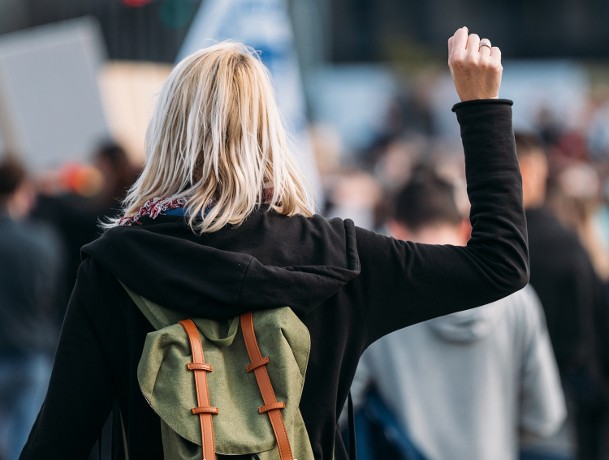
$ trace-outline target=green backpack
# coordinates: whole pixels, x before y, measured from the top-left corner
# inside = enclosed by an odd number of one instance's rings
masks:
[[[299,407],[310,350],[310,336],[306,327],[289,307],[247,313],[226,322],[197,318],[184,320],[184,315],[150,301],[123,285],[128,294],[156,330],[147,335],[137,371],[138,382],[145,398],[161,420],[162,440],[165,460],[215,459],[216,455],[239,456],[258,460],[293,459],[304,460],[313,459],[312,448]]]

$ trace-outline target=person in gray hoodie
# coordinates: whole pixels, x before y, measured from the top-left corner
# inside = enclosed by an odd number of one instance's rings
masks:
[[[561,427],[566,415],[565,402],[540,303],[532,287],[527,287],[496,302],[476,308],[443,316],[402,329],[382,338],[370,346],[361,358],[352,388],[356,408],[361,405],[367,388],[372,384],[417,448],[429,459],[507,460],[518,458],[519,433],[523,431],[539,436],[551,435]],[[395,217],[388,225],[389,231],[398,239],[434,244],[465,245],[469,236],[470,227],[457,207],[452,186],[428,168],[415,171],[411,180],[398,194],[395,201]]]

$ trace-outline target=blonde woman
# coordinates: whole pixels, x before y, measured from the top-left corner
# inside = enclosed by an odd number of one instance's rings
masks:
[[[348,458],[336,427],[338,413],[344,405],[360,354],[373,341],[397,329],[438,316],[488,303],[524,287],[528,278],[526,231],[521,199],[521,184],[514,150],[510,101],[497,99],[502,73],[499,50],[462,27],[448,40],[449,63],[460,102],[453,109],[461,126],[471,204],[472,237],[466,247],[424,245],[400,241],[355,227],[350,220],[329,220],[315,214],[307,182],[291,157],[267,73],[255,54],[237,43],[221,43],[195,53],[177,65],[164,86],[147,137],[148,164],[124,202],[123,213],[97,241],[83,248],[83,261],[67,313],[48,394],[21,458],[38,460],[48,458],[85,459],[115,402],[121,408],[130,459],[162,458],[159,421],[138,390],[136,370],[145,336],[152,329],[116,279],[153,301],[202,318],[228,319],[247,311],[289,305],[310,331],[311,348],[300,406],[315,459]]]

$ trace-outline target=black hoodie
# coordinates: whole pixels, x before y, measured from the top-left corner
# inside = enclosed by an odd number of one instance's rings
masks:
[[[152,329],[119,284],[117,278],[133,290],[161,304],[193,316],[227,319],[246,311],[290,305],[311,332],[311,352],[300,406],[316,459],[347,458],[336,428],[338,414],[343,406],[361,353],[372,341],[395,330],[428,319],[494,301],[523,287],[528,279],[528,259],[519,170],[515,154],[509,101],[486,100],[458,104],[455,109],[461,127],[471,208],[472,236],[467,247],[425,245],[403,242],[355,227],[350,220],[282,216],[261,208],[240,225],[204,235],[194,235],[179,216],[161,216],[138,225],[111,229],[83,249],[83,260],[66,317],[47,398],[23,454],[23,459],[85,459],[115,401],[121,406],[131,458],[162,458],[159,421],[137,389],[136,369],[145,336]]]

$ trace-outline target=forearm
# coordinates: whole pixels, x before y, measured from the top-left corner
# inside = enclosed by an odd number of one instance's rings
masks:
[[[503,295],[510,293],[514,287],[522,288],[528,280],[528,255],[526,223],[522,200],[522,183],[516,154],[512,124],[511,101],[505,100],[482,100],[461,103],[453,107],[460,125],[465,157],[466,175],[468,187],[468,195],[471,203],[470,218],[473,233],[467,247],[486,256],[480,260],[482,270],[481,275],[488,278],[488,282],[500,289],[504,289]]]

